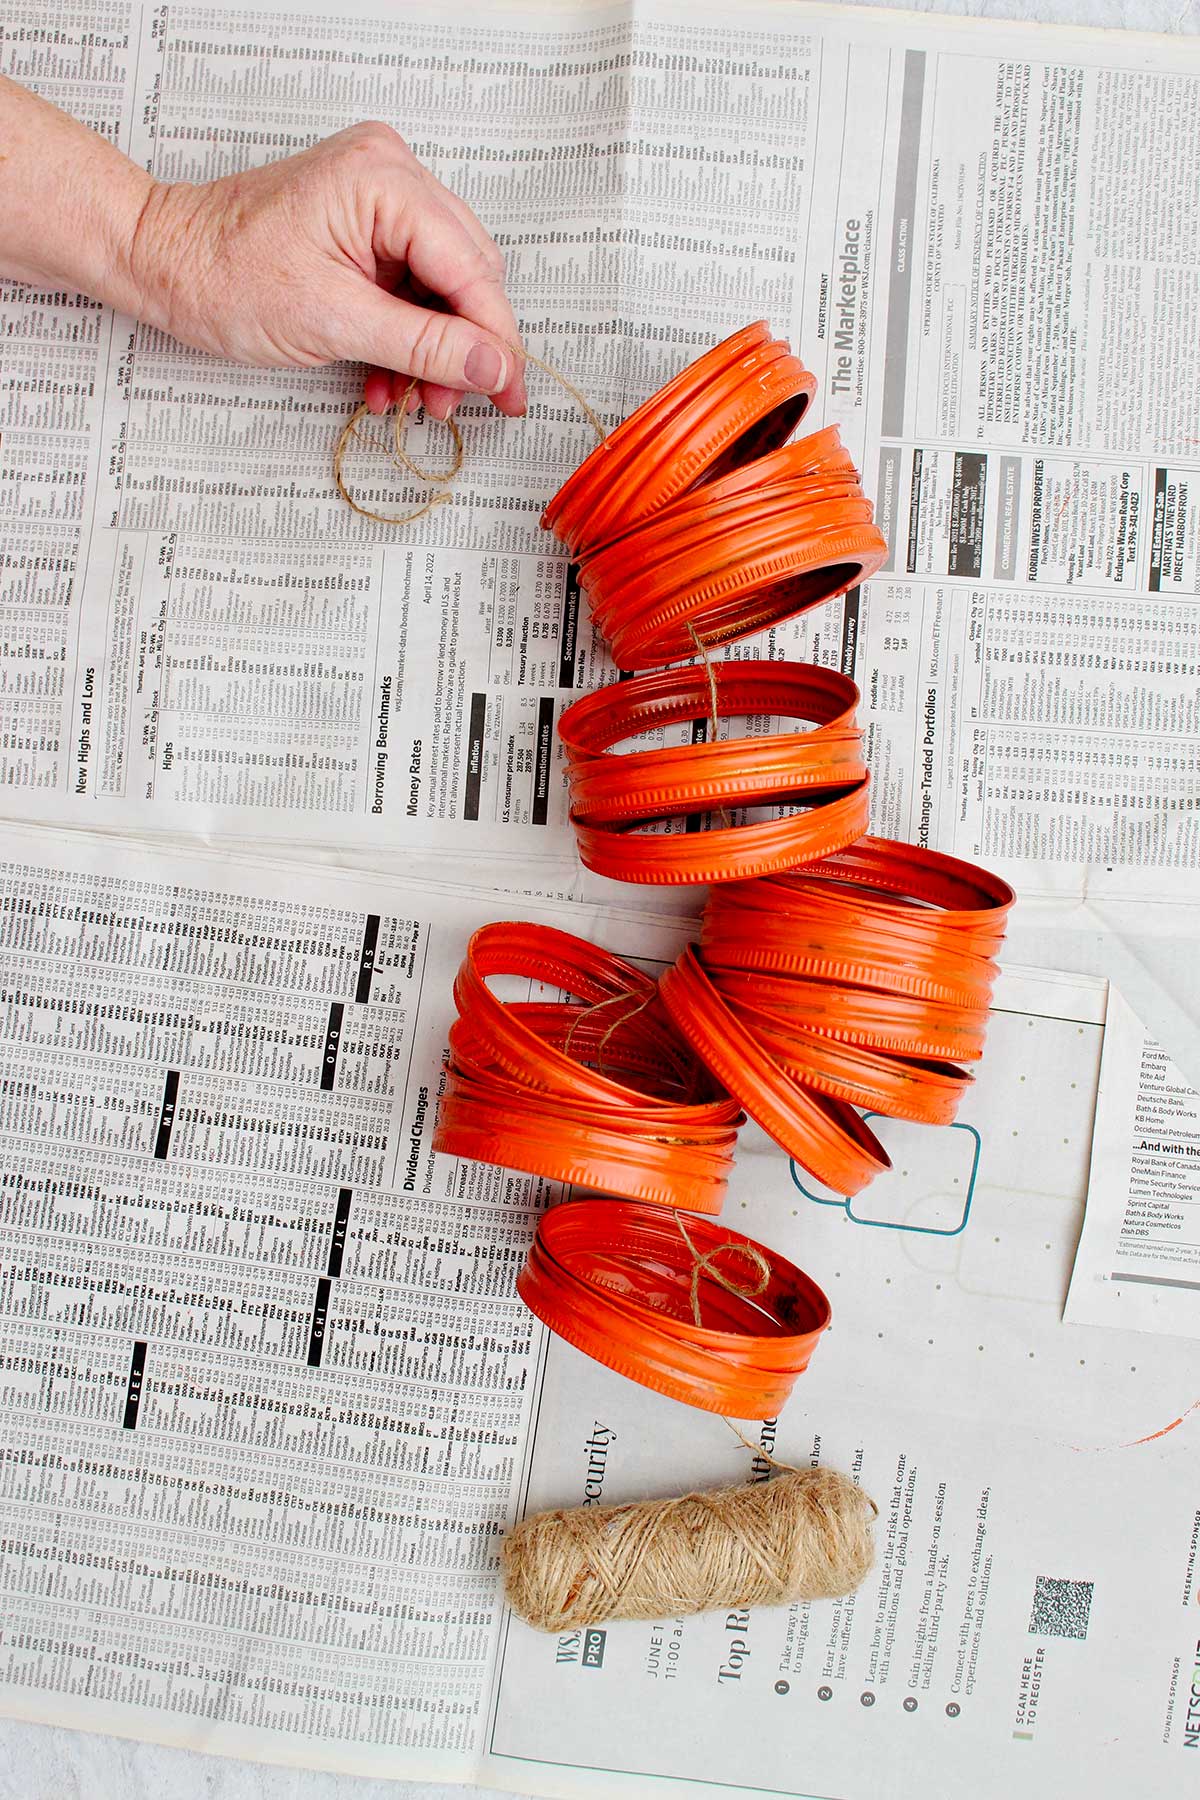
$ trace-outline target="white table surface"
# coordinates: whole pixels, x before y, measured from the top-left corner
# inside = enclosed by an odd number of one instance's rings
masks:
[[[0,1720],[0,1800],[482,1800],[503,1800],[497,1790],[368,1779],[277,1768],[64,1729]],[[1200,0],[871,0],[901,10],[1200,35]]]

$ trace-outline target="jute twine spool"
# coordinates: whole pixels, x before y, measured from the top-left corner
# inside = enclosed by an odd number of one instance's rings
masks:
[[[874,1503],[845,1476],[828,1468],[784,1471],[764,1481],[662,1500],[546,1512],[519,1523],[502,1543],[501,1556],[507,1600],[515,1612],[535,1628],[552,1633],[617,1619],[656,1620],[712,1610],[783,1604],[845,1595],[859,1585],[872,1565]]]

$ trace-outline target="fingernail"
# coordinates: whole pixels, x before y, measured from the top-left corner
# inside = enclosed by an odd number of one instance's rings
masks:
[[[506,360],[502,353],[490,344],[480,342],[476,344],[467,356],[464,368],[465,377],[474,391],[481,393],[493,393],[505,386]]]

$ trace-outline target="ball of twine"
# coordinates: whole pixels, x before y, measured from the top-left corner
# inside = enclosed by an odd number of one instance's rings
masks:
[[[783,1604],[847,1594],[859,1585],[872,1565],[874,1503],[845,1476],[828,1468],[782,1472],[765,1481],[669,1499],[547,1512],[521,1522],[505,1539],[500,1550],[507,1598],[513,1610],[535,1628],[553,1633],[616,1619],[654,1620],[712,1610]]]

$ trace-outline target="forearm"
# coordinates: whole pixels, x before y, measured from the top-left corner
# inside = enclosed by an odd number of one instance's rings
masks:
[[[133,314],[143,311],[143,297],[134,276],[134,257],[140,226],[157,188],[155,182],[105,139],[27,90],[0,75],[0,275],[42,285],[69,287]]]

